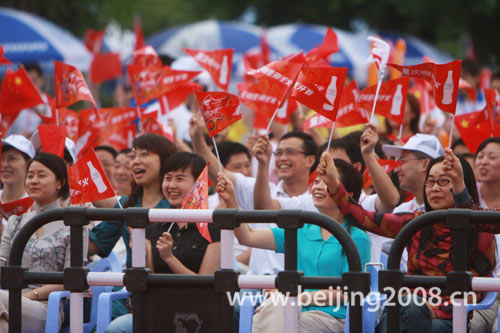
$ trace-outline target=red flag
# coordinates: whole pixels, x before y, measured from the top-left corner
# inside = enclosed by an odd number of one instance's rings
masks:
[[[381,84],[375,109],[375,113],[391,120],[399,124],[403,124],[409,81],[409,77],[402,77],[402,78],[386,81]],[[357,100],[359,108],[363,110],[367,113],[371,113],[373,106],[377,86],[375,85],[367,88],[361,91]]]
[[[266,33],[265,28],[260,38],[260,42],[261,52],[263,64],[264,65],[270,62],[271,60],[271,48],[267,40]]]
[[[134,51],[132,55],[132,63],[141,67],[147,67],[152,66],[158,68],[158,69],[162,67],[162,62],[160,58],[152,46],[147,45],[143,47]]]
[[[389,173],[401,164],[401,161],[379,159],[377,160],[379,164],[382,167],[386,173]],[[363,174],[363,189],[365,189],[370,186],[371,186],[373,182],[372,179],[371,175],[368,169],[366,169]]]
[[[0,213],[1,217],[7,220],[10,216],[15,215],[19,216],[25,213],[32,205],[34,201],[29,197],[25,197],[27,198],[24,198],[9,202],[5,203],[0,203]]]
[[[262,113],[266,118],[271,118],[275,111],[279,107],[280,101],[276,96],[271,94],[272,92],[272,83],[267,78],[263,78],[264,82],[259,83],[255,84],[241,83],[237,84],[239,92],[239,97],[242,104],[243,104],[256,113]]]
[[[36,106],[43,103],[43,100],[40,93],[31,80],[25,69],[22,67],[15,72],[8,68],[3,80],[0,95],[0,109],[3,116],[10,115],[17,115],[22,109]]]
[[[78,140],[76,141],[75,148],[75,152],[77,155],[77,157],[79,157],[84,153],[90,149],[91,147],[95,147],[98,139],[101,132],[100,130],[92,128],[91,128],[82,134],[80,134]]]
[[[144,68],[138,65],[129,64],[127,66],[137,104],[140,105],[145,103],[162,95],[175,89],[181,85],[197,76],[201,72],[197,71],[187,71],[173,70],[166,66],[159,68],[151,66]]]
[[[43,151],[48,153],[52,153],[62,158],[63,158],[64,154],[65,142],[67,134],[67,128],[64,126],[48,126],[42,123],[38,128],[42,150]]]
[[[304,56],[303,52],[298,52],[300,53],[293,53],[286,56],[281,59],[281,61],[283,61],[295,63],[302,64],[306,62],[305,56]]]
[[[79,126],[78,131],[79,135],[83,135],[90,130],[95,129],[101,132],[105,131],[107,127],[125,126],[130,125],[137,117],[137,110],[133,107],[113,107],[111,108],[87,109],[79,110]]]
[[[55,66],[54,76],[55,80],[55,88],[56,108],[67,107],[79,101],[84,100],[91,102],[94,107],[97,107],[83,76],[79,69],[70,65],[55,60]]]
[[[341,99],[335,125],[338,128],[347,127],[356,125],[361,124],[368,123],[370,119],[368,113],[361,109],[357,105],[357,100],[359,96],[359,90],[355,80],[353,80],[349,85],[344,88]]]
[[[96,54],[93,59],[91,64],[90,71],[90,78],[92,83],[96,84],[113,79],[114,78],[122,76],[122,64],[119,53],[104,53],[102,54]]]
[[[485,110],[480,110],[482,111],[478,111],[456,116],[455,119],[455,125],[460,134],[462,139],[469,150],[473,154],[475,154],[479,146],[483,141],[492,136],[491,128],[490,123],[487,118]],[[500,136],[500,131],[496,130],[494,136]]]
[[[292,96],[299,102],[305,105],[333,121],[335,121],[347,72],[348,68],[303,68],[300,73],[293,89]]]
[[[479,89],[482,90],[486,88],[490,88],[491,84],[491,77],[493,76],[493,72],[489,69],[487,68],[483,68],[480,73],[479,78]]]
[[[165,114],[172,110],[176,108],[185,101],[188,96],[192,93],[196,91],[202,90],[203,88],[202,86],[192,81],[189,81],[182,84],[178,87],[173,90],[166,93],[158,98],[160,106],[161,113]]]
[[[432,110],[436,107],[432,93],[432,87],[428,82],[418,78],[413,78],[413,85],[409,89],[409,93],[413,94],[419,101],[421,114],[426,114]]]
[[[267,117],[263,114],[259,112],[254,112],[254,117],[253,128],[256,129],[264,129],[264,130],[268,128],[268,126],[270,118]]]
[[[208,209],[208,162],[207,165],[203,170],[184,199],[182,203],[182,209]],[[208,227],[208,223],[196,223],[198,229],[201,235],[210,243],[212,242]]]
[[[399,38],[396,43],[395,46],[393,54],[393,62],[396,64],[400,65],[404,65],[405,58],[406,52],[406,44],[404,40],[404,39]],[[396,70],[391,70],[391,74],[390,79],[396,79],[401,77],[402,76],[401,72],[400,72]]]
[[[235,122],[242,118],[238,97],[234,95],[224,92],[207,92],[201,91],[196,93],[196,97],[207,127],[209,136],[213,137],[220,132]]]
[[[296,101],[292,98],[288,98],[285,102],[278,110],[274,120],[275,121],[284,125],[288,125],[290,122],[292,113],[296,110],[298,106]]]
[[[9,65],[14,64],[4,56],[5,52],[5,51],[2,45],[0,45],[0,64],[5,65]]]
[[[225,91],[227,91],[231,75],[232,65],[232,61],[234,49],[223,49],[211,51],[206,51],[184,48],[183,50],[197,61],[199,65],[207,71],[216,85]]]
[[[77,112],[71,110],[66,108],[58,109],[59,123],[60,125],[66,127],[67,131],[67,135],[70,139],[75,140],[78,138],[79,120],[79,116]],[[56,124],[55,119],[50,123],[45,125],[55,126]]]
[[[307,52],[305,58],[308,63],[314,63],[321,59],[325,59],[330,55],[339,51],[337,36],[331,27],[328,27],[321,45],[314,48]]]
[[[260,84],[264,85],[267,94],[276,97],[279,103],[278,107],[282,106],[286,97],[290,92],[299,74],[303,64],[299,64],[285,61],[274,61],[258,69],[254,69],[245,64],[247,74],[252,76],[259,81]]]
[[[464,90],[472,101],[475,102],[477,101],[477,94],[476,90],[471,84],[466,81],[462,79],[460,79],[459,82],[459,90],[462,89]]]
[[[388,64],[391,66],[399,70],[406,76],[417,77],[428,81],[432,86],[436,105],[443,111],[454,114],[455,113],[457,100],[461,67],[461,60],[456,60],[446,64],[424,63],[412,66],[401,66],[394,64]]]
[[[141,121],[142,131],[145,133],[151,133],[160,135],[165,137],[173,142],[175,138],[173,129],[168,125],[160,122],[155,118],[144,115]]]
[[[316,169],[311,173],[310,174],[308,178],[308,186],[310,192],[311,188],[311,187],[314,183],[318,175],[317,173],[317,169]]]
[[[104,34],[104,30],[100,30],[88,29],[85,33],[83,40],[84,43],[88,50],[93,54],[99,54],[101,51],[103,42]]]
[[[77,162],[68,169],[69,184],[71,191],[71,200],[72,204],[79,204],[87,202],[91,202],[101,200],[115,196],[114,191],[93,149],[89,149],[84,155],[79,158]]]
[[[137,127],[136,124],[119,124],[117,125],[111,126],[101,133],[96,143],[97,146],[105,144],[111,145],[113,147],[118,151],[128,148],[132,148],[132,143],[136,136]]]
[[[303,126],[303,130],[309,130],[309,129],[322,127],[323,128],[332,128],[334,124],[334,122],[327,118],[319,114],[314,114],[305,121]]]
[[[145,46],[145,40],[142,27],[140,16],[136,16],[134,19],[134,27],[135,41],[135,46],[134,50],[137,50]]]

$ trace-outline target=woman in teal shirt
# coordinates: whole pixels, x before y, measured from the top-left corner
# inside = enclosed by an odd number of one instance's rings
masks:
[[[303,228],[297,230],[298,251],[297,256],[297,268],[307,276],[340,276],[349,269],[346,256],[338,240],[328,231],[315,225],[305,224]],[[345,300],[339,290],[307,290],[299,295],[303,309],[299,315],[299,332],[344,332],[346,308],[343,304]],[[329,197],[326,185],[317,177],[310,191],[316,208],[322,213],[341,223],[350,234],[358,249],[363,267],[370,260],[370,242],[366,233],[350,224],[349,218],[343,216],[339,209]],[[274,250],[278,252],[284,252],[284,230],[279,228],[267,229],[252,229],[245,223],[239,228],[235,229],[235,233],[240,243],[247,246]],[[280,332],[284,330],[284,307],[274,305],[269,297],[256,311],[253,322],[252,332],[266,332],[273,331]],[[362,178],[355,168],[342,160],[334,160],[340,174],[340,180],[355,199],[359,197],[362,187]],[[233,185],[225,175],[220,173],[216,189],[228,208],[237,208],[237,202]]]

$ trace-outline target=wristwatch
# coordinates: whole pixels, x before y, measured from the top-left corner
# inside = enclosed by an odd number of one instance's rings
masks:
[[[34,295],[36,299],[37,300],[39,300],[40,299],[39,294],[39,292],[35,289],[33,289],[32,292]]]

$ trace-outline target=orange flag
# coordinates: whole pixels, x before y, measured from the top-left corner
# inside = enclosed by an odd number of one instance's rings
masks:
[[[40,93],[31,80],[25,69],[22,67],[14,72],[9,68],[6,73],[2,83],[0,95],[0,110],[3,116],[10,115],[17,115],[22,109],[36,106],[43,103],[43,100]]]
[[[182,209],[208,209],[208,164],[207,162],[207,166],[203,169],[201,173],[184,199],[182,203]],[[196,223],[198,229],[201,235],[210,243],[212,242],[208,227],[208,223]]]
[[[55,88],[56,108],[67,107],[79,101],[84,100],[91,102],[94,107],[97,107],[83,76],[79,69],[70,65],[55,60],[55,69],[54,73],[55,83]]]
[[[105,173],[93,149],[90,149],[74,164],[68,169],[69,185],[71,192],[71,200],[73,204],[79,204],[87,202],[91,202],[101,200],[115,196],[115,194],[110,182]]]
[[[207,92],[201,91],[196,93],[196,97],[210,137],[214,137],[218,133],[242,118],[238,97],[234,95],[224,92]]]
[[[198,64],[208,72],[216,85],[225,91],[228,90],[232,67],[232,61],[234,49],[223,49],[211,51],[206,51],[184,48],[185,52],[196,60]]]

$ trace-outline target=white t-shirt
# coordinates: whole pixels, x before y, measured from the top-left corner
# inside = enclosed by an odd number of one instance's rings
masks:
[[[276,253],[275,251],[253,248],[249,264],[249,270],[247,274],[252,275],[275,275],[280,271],[284,271],[284,255],[281,253]],[[241,209],[249,210],[253,210],[253,196],[256,178],[243,176],[241,173],[235,173],[236,178],[235,187],[238,202]],[[282,180],[276,185],[270,183],[271,198],[289,198],[289,196],[284,192]],[[254,228],[274,228],[278,226],[273,223],[259,223],[251,225]]]

